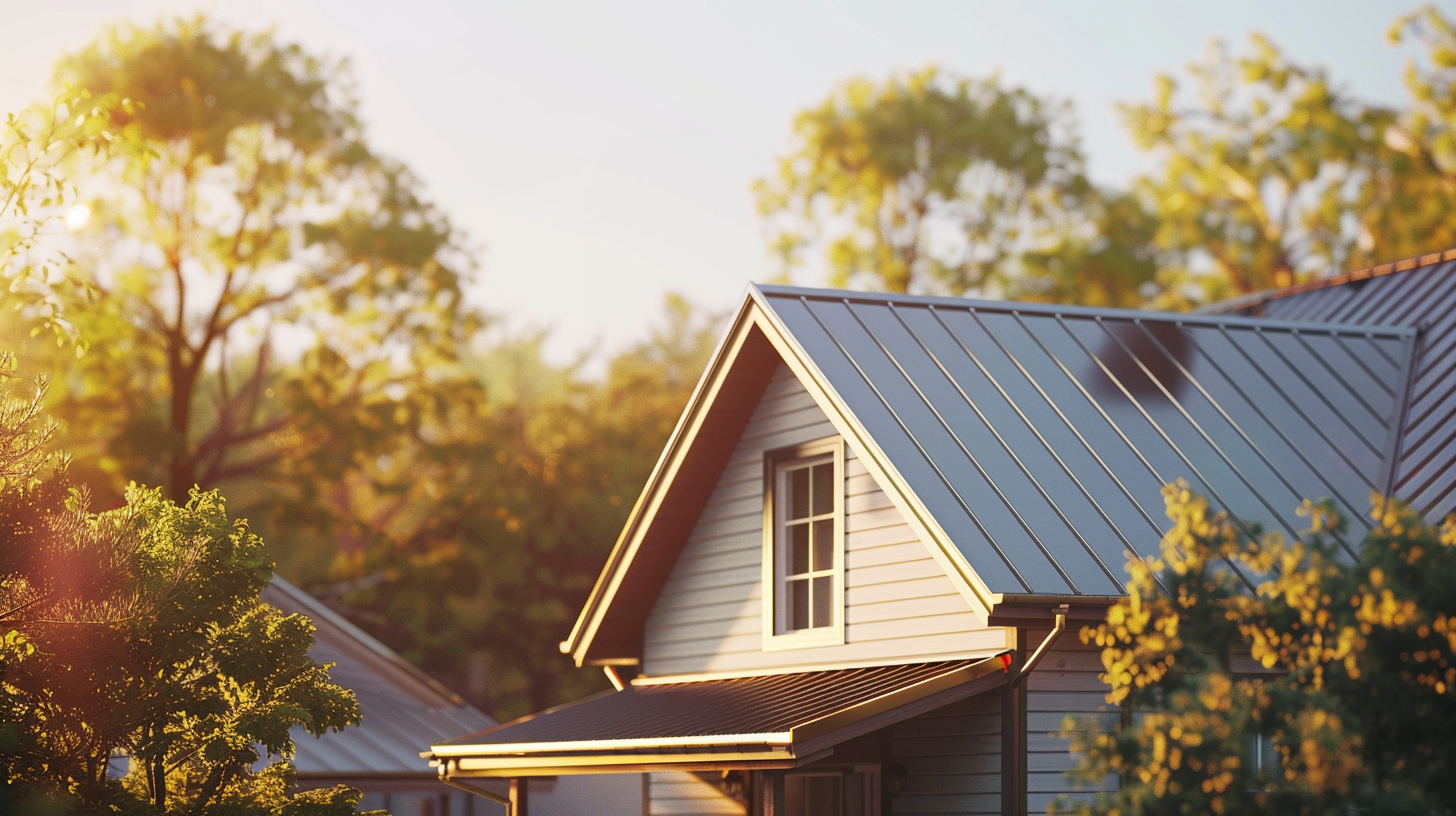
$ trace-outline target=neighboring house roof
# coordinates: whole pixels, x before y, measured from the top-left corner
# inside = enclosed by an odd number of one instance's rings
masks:
[[[1398,441],[1398,461],[1390,491],[1434,521],[1456,511],[1456,426],[1449,421],[1456,410],[1456,249],[1353,272],[1304,285],[1266,292],[1215,305],[1213,309],[1277,319],[1322,320],[1353,326],[1377,325],[1411,327],[1420,331],[1420,353],[1410,385],[1409,399]]]
[[[534,776],[591,769],[595,771],[719,767],[726,763],[757,767],[783,767],[827,756],[831,747],[909,717],[1005,684],[1010,660],[1001,660],[1004,654],[981,658],[914,664],[683,681],[637,680],[623,690],[601,694],[474,734],[431,746],[431,753],[453,773]]]
[[[418,753],[436,741],[494,726],[495,722],[313,597],[276,575],[262,593],[263,600],[285,612],[308,615],[316,627],[314,647],[308,652],[318,663],[334,663],[329,673],[333,682],[354,691],[361,709],[362,724],[316,738],[297,726],[292,734],[297,753],[294,762],[301,779],[434,778],[437,774]]]
[[[1306,525],[1295,515],[1302,499],[1329,495],[1355,523],[1365,523],[1370,492],[1387,490],[1416,337],[1412,327],[1281,321],[1226,315],[1153,313],[755,285],[695,393],[564,648],[580,663],[629,661],[639,653],[642,623],[777,362],[786,362],[890,497],[983,610],[1021,598],[1106,598],[1122,594],[1123,563],[1130,553],[1153,555],[1166,526],[1161,495],[1163,484],[1182,477],[1235,517],[1294,534]]]

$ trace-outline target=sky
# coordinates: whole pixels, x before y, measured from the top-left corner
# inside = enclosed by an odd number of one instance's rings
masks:
[[[748,283],[775,276],[749,188],[788,150],[794,113],[822,101],[836,84],[854,75],[879,78],[934,62],[950,72],[977,77],[998,73],[1005,81],[1074,102],[1093,179],[1117,186],[1148,165],[1119,126],[1114,103],[1148,99],[1155,72],[1179,72],[1217,36],[1239,47],[1253,30],[1267,34],[1297,62],[1328,66],[1334,78],[1363,98],[1395,104],[1405,98],[1400,78],[1410,53],[1387,44],[1384,31],[1414,2],[1327,0],[1320,2],[1051,2],[837,2],[810,0],[719,2],[502,3],[460,0],[265,0],[197,2],[166,0],[0,0],[7,31],[0,52],[0,111],[14,111],[46,94],[54,59],[89,42],[106,24],[204,12],[226,24],[251,30],[272,26],[280,38],[351,61],[372,143],[409,165],[425,183],[429,194],[468,234],[482,262],[473,298],[516,330],[550,327],[549,353],[561,362],[589,350],[596,360],[640,337],[661,316],[664,292],[679,292],[706,309],[733,309]]]

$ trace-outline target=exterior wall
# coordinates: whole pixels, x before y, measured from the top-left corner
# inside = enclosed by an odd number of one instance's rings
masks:
[[[787,367],[780,365],[740,440],[645,625],[644,671],[652,676],[794,667],[827,667],[884,661],[948,658],[1006,647],[1006,631],[986,627],[851,449],[845,451],[845,644],[766,653],[762,648],[763,452],[835,435],[835,428]]]
[[[1067,631],[1027,680],[1027,725],[1028,813],[1045,813],[1052,802],[1063,795],[1073,799],[1088,796],[1090,791],[1116,788],[1116,778],[1105,780],[1102,787],[1077,787],[1063,775],[1076,764],[1068,740],[1059,736],[1068,717],[1101,730],[1109,730],[1119,722],[1120,712],[1106,703],[1107,686],[1097,677],[1103,669],[1097,647],[1082,644],[1074,631]],[[1047,632],[1032,632],[1027,635],[1027,648],[1033,650]]]
[[[742,816],[747,813],[746,805],[727,796],[717,784],[716,774],[681,772],[660,772],[648,774],[649,804],[645,812],[649,816]]]
[[[1000,691],[994,690],[900,723],[893,728],[893,755],[909,771],[905,789],[893,799],[893,812],[898,816],[972,816],[1001,814],[1001,730]]]

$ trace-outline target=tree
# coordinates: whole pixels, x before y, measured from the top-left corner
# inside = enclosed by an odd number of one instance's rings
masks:
[[[75,163],[71,173],[92,215],[89,229],[71,246],[65,285],[48,293],[93,346],[66,378],[67,397],[57,408],[76,434],[68,439],[81,464],[75,475],[111,499],[131,478],[163,486],[168,497],[183,502],[194,485],[281,483],[283,463],[338,454],[332,440],[299,434],[301,412],[328,412],[336,428],[356,425],[364,405],[385,395],[428,390],[448,379],[451,359],[479,321],[462,297],[471,262],[457,230],[420,192],[420,186],[404,166],[376,154],[367,144],[344,63],[321,60],[268,34],[231,33],[200,17],[143,28],[123,24],[60,63],[57,76],[93,94],[128,98],[134,105],[112,118],[126,148]],[[325,374],[335,381],[325,392],[301,384]],[[296,403],[309,398],[329,399],[326,405]]]
[[[88,511],[86,490],[73,487],[40,446],[52,429],[38,409],[40,394],[26,400],[4,395],[0,409],[5,438],[28,442],[0,450],[0,468],[25,478],[8,480],[0,491],[0,737],[0,776],[9,781],[0,794],[17,807],[44,797],[90,811],[123,809],[144,801],[157,813],[199,813],[219,805],[238,813],[353,814],[360,794],[345,787],[290,795],[283,788],[293,747],[288,729],[297,724],[316,735],[359,722],[353,694],[329,682],[327,670],[309,659],[313,625],[301,615],[286,615],[260,601],[259,593],[273,573],[261,540],[242,522],[230,520],[220,495],[196,491],[182,507],[163,498],[159,491],[131,488],[123,507],[99,514]],[[107,775],[119,751],[130,760],[132,771],[120,782]],[[279,759],[260,773],[252,769],[265,756]]]
[[[1070,106],[991,79],[975,80],[951,76],[932,66],[878,83],[861,77],[842,84],[821,105],[801,112],[794,122],[794,152],[780,160],[776,175],[755,182],[761,212],[772,230],[771,245],[788,270],[805,262],[804,250],[823,244],[831,285],[867,284],[897,292],[920,291],[1038,299],[1077,297],[1085,288],[1093,291],[1088,300],[1121,304],[1136,301],[1148,270],[1109,244],[1125,235],[1098,227],[1122,222],[1137,202],[1105,196],[1087,181]],[[1125,255],[1112,264],[1109,251]]]
[[[336,562],[328,583],[316,587],[401,651],[500,718],[519,716],[605,688],[600,673],[578,671],[556,648],[590,589],[636,497],[680,415],[721,332],[722,316],[702,313],[677,296],[667,298],[665,323],[645,340],[611,358],[602,381],[583,375],[579,365],[553,366],[541,359],[541,334],[492,342],[469,360],[482,385],[458,422],[424,435],[440,446],[440,464],[402,474],[434,486],[439,513],[428,523],[392,527],[378,545]]]
[[[1434,7],[1396,21],[1391,38],[1416,37],[1427,45],[1429,65],[1411,64],[1405,81],[1412,98],[1408,106],[1392,107],[1364,102],[1334,81],[1326,69],[1294,63],[1265,36],[1254,34],[1247,53],[1233,56],[1221,42],[1213,42],[1203,60],[1189,67],[1189,93],[1170,74],[1157,77],[1152,102],[1122,106],[1123,119],[1136,142],[1160,161],[1157,171],[1136,181],[1133,189],[1158,222],[1155,242],[1166,258],[1159,280],[1168,294],[1159,305],[1183,306],[1305,281],[1339,270],[1359,268],[1456,244],[1456,227],[1448,215],[1456,201],[1456,157],[1451,148],[1450,124],[1456,116],[1450,55],[1456,52],[1456,30]]]
[[[1122,706],[1122,724],[1104,735],[1068,723],[1075,750],[1085,752],[1077,775],[1089,782],[1116,775],[1121,789],[1094,802],[1063,803],[1062,812],[1163,814],[1346,813],[1434,813],[1456,799],[1456,781],[1448,771],[1456,757],[1449,736],[1456,720],[1456,521],[1433,527],[1398,502],[1375,497],[1372,516],[1376,523],[1352,562],[1337,541],[1346,524],[1329,505],[1305,502],[1311,529],[1296,542],[1274,533],[1252,541],[1225,513],[1213,514],[1205,500],[1179,482],[1163,491],[1174,525],[1161,544],[1161,558],[1132,562],[1128,596],[1110,609],[1104,624],[1082,629],[1082,640],[1101,646],[1109,703]],[[1261,767],[1253,758],[1260,742],[1276,756]],[[1252,592],[1230,565],[1246,575],[1263,576]],[[1239,665],[1240,657],[1262,668]]]

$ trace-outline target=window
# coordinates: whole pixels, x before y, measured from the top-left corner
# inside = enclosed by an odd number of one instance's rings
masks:
[[[878,816],[880,789],[878,768],[857,767],[851,770],[837,770],[789,773],[784,778],[784,813],[788,816]]]
[[[767,453],[765,471],[765,648],[780,648],[843,643],[843,447],[838,437]]]

